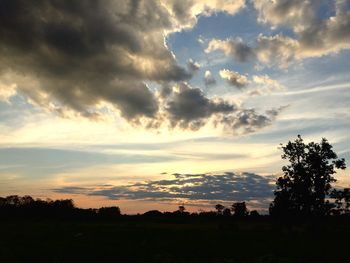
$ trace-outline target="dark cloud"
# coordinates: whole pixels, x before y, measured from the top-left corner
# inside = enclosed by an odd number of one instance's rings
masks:
[[[69,116],[73,113],[85,117],[94,118],[98,117],[100,103],[105,103],[119,110],[122,116],[133,122],[143,117],[155,119],[159,109],[159,102],[153,92],[145,85],[143,81],[165,82],[186,80],[191,77],[190,73],[178,65],[173,55],[165,44],[165,38],[167,34],[195,24],[198,16],[203,12],[207,13],[221,11],[233,14],[244,6],[244,0],[233,3],[222,3],[216,0],[205,3],[201,1],[194,1],[160,0],[125,0],[121,1],[107,0],[46,0],[40,0],[33,2],[22,0],[0,0],[0,78],[5,74],[11,74],[11,82],[17,84],[17,90],[28,97],[30,102],[51,111],[54,111],[64,116]],[[6,96],[10,96],[7,91]]]
[[[157,81],[177,81],[189,78],[190,74],[184,69],[178,66],[173,56],[164,43],[164,30],[171,30],[173,26],[167,9],[155,1],[136,1],[128,0],[122,1],[102,0],[72,1],[38,1],[34,4],[28,1],[18,0],[0,0],[0,73],[11,72],[13,82],[24,82],[17,88],[27,95],[33,103],[62,114],[67,110],[71,110],[83,116],[92,117],[96,115],[96,106],[101,102],[109,103],[121,111],[122,115],[129,120],[142,117],[154,118],[158,110],[158,102],[154,94],[142,81],[148,80]]]
[[[254,54],[251,47],[250,47],[246,44],[240,41],[236,42],[231,42],[231,50],[233,57],[239,61],[240,62],[245,62],[254,57]]]
[[[192,88],[185,83],[181,83],[183,84],[177,86],[178,90],[174,92],[172,96],[167,103],[166,107],[166,111],[173,126],[178,126],[182,128],[189,128],[195,130],[199,128],[205,124],[204,121],[213,115],[218,114],[222,114],[229,113],[235,111],[235,105],[229,103],[222,100],[216,100],[208,99],[199,88]]]
[[[234,103],[218,98],[213,98],[207,97],[201,89],[192,87],[188,83],[182,82],[172,87],[168,86],[164,86],[161,95],[164,101],[164,107],[162,110],[163,118],[169,120],[171,128],[177,127],[181,129],[197,130],[208,123],[212,123],[215,126],[223,126],[225,130],[232,134],[244,134],[254,132],[271,124],[280,113],[282,108],[275,110],[274,109],[266,111],[265,114],[259,114],[253,109],[246,109],[238,106]],[[248,85],[248,80],[244,77],[243,81]],[[244,76],[238,75],[243,78]]]
[[[204,51],[208,53],[217,50],[222,50],[226,55],[230,56],[236,60],[240,62],[246,62],[255,57],[255,53],[253,48],[252,48],[246,44],[240,39],[236,39],[220,40],[214,39],[209,42],[207,49]]]
[[[223,116],[216,122],[223,124],[225,128],[235,134],[245,134],[252,133],[258,130],[270,125],[280,113],[280,112],[286,108],[286,106],[277,109],[273,109],[265,111],[265,115],[257,113],[255,109],[244,109],[240,110],[234,115],[229,115]]]
[[[267,200],[273,197],[274,183],[275,178],[272,176],[262,176],[252,173],[243,173],[239,174],[231,172],[227,172],[223,174],[174,174],[175,179],[169,179],[150,181],[118,186],[112,186],[83,188],[77,187],[65,187],[53,189],[53,191],[61,193],[95,195],[104,196],[110,199],[123,199],[140,200],[144,199],[161,201],[166,200],[183,199],[191,201],[205,200],[206,201],[258,201]]]
[[[186,3],[186,8],[180,7],[181,1],[131,0],[118,1],[108,0],[88,0],[84,1],[72,0],[39,0],[34,3],[22,0],[0,0],[0,80],[5,81],[6,87],[15,83],[17,91],[27,96],[30,103],[66,117],[79,116],[90,118],[99,118],[103,114],[101,108],[106,107],[119,111],[121,116],[133,124],[142,124],[147,128],[158,128],[165,122],[171,127],[196,130],[203,126],[210,118],[230,114],[236,111],[236,106],[232,103],[219,99],[207,98],[199,88],[192,88],[182,82],[191,77],[191,73],[178,65],[174,56],[168,48],[165,41],[167,34],[195,24],[199,14],[223,11],[232,14],[244,6],[244,1],[226,2],[220,0],[206,1],[190,1]],[[239,40],[234,47],[239,60],[245,60],[251,51]],[[205,85],[212,85],[216,82],[208,70],[205,76]],[[164,87],[157,93],[147,85],[149,82]],[[199,66],[193,61],[188,61],[193,72]],[[12,92],[2,92],[4,99],[12,96]],[[172,90],[174,85],[180,87],[177,91]]]

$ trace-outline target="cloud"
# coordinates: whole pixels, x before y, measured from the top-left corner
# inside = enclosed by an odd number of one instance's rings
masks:
[[[234,1],[228,0],[192,0],[188,1],[178,0],[164,0],[160,2],[168,9],[170,14],[174,19],[180,28],[187,27],[193,27],[197,22],[198,16],[203,15],[209,16],[210,15],[217,12],[224,12],[233,15],[237,13],[240,10],[245,7],[245,0],[238,0]]]
[[[237,72],[232,71],[225,69],[222,70],[221,69],[219,73],[221,77],[221,78],[225,79],[228,84],[230,84],[230,85],[238,88],[241,89],[245,87],[249,84],[249,82],[246,76],[242,75]]]
[[[153,119],[157,117],[159,102],[153,91],[146,85],[144,81],[162,82],[181,81],[190,78],[191,74],[177,64],[176,59],[165,43],[165,36],[173,32],[196,24],[198,15],[224,11],[233,15],[245,5],[243,0],[233,2],[223,0],[203,1],[199,0],[186,2],[171,0],[136,0],[114,1],[110,0],[82,1],[75,0],[71,1],[40,1],[34,5],[26,1],[16,0],[1,0],[0,7],[0,79],[6,74],[11,74],[12,84],[17,84],[17,91],[26,95],[31,103],[66,117],[73,114],[85,117],[94,118],[101,114],[99,107],[103,104],[118,110],[125,119],[132,122],[145,118]],[[1,97],[6,97],[3,91]]]
[[[350,49],[350,14],[349,7],[344,0],[331,1],[327,4],[327,8],[332,8],[332,3],[335,3],[335,14],[325,18],[317,17],[318,10],[322,7],[320,1],[305,1],[295,0],[289,1],[279,0],[275,2],[255,0],[255,5],[258,9],[260,20],[266,23],[269,23],[275,26],[284,25],[290,26],[296,35],[296,39],[284,37],[283,41],[276,42],[277,37],[273,38],[264,38],[269,42],[274,42],[276,47],[282,46],[284,52],[280,51],[277,53],[288,53],[290,58],[301,59],[312,57],[317,57],[325,55],[345,49]],[[270,49],[273,50],[272,46]]]
[[[0,27],[0,57],[0,74],[12,74],[13,83],[20,83],[18,90],[28,96],[31,102],[42,107],[59,112],[71,110],[82,116],[90,117],[96,114],[96,106],[103,101],[116,107],[126,119],[130,120],[141,117],[154,117],[158,109],[158,103],[154,95],[142,81],[146,80],[161,81],[182,80],[190,77],[189,73],[177,65],[175,59],[164,43],[163,29],[173,27],[165,9],[154,1],[41,1],[34,5],[25,1],[14,0],[9,1],[3,0],[1,4]],[[36,85],[26,85],[27,81]]]
[[[258,201],[271,199],[273,197],[274,183],[275,178],[272,176],[262,176],[252,173],[239,173],[227,172],[222,174],[173,174],[175,178],[142,182],[127,185],[113,186],[100,186],[83,188],[81,187],[70,186],[53,189],[52,190],[59,193],[78,194],[104,196],[110,199],[116,200],[120,199],[143,200],[152,200],[159,201],[180,199],[190,201],[228,201],[232,202],[237,201]]]
[[[0,93],[2,99],[7,99],[17,92],[25,95],[30,103],[64,117],[79,116],[94,119],[102,118],[106,108],[111,112],[117,112],[130,123],[148,128],[158,128],[163,125],[185,129],[197,130],[211,119],[215,119],[234,114],[238,111],[233,103],[217,98],[208,98],[200,89],[191,87],[183,82],[190,78],[193,71],[199,67],[199,63],[189,60],[189,71],[179,66],[175,57],[169,49],[165,40],[168,34],[194,25],[200,15],[209,15],[215,12],[223,12],[234,14],[244,7],[245,0],[235,1],[217,0],[205,1],[199,0],[186,2],[171,0],[136,0],[114,1],[110,0],[82,1],[40,1],[35,5],[19,0],[1,0],[0,5]],[[245,60],[251,50],[238,39],[234,48],[236,56],[241,60]],[[205,82],[207,86],[216,83],[210,71],[205,71]],[[158,91],[154,86],[162,88]]]
[[[313,20],[311,24],[307,24],[300,30],[293,28],[298,34],[301,47],[300,55],[302,58],[307,57],[317,57],[338,52],[344,49],[350,49],[350,13],[348,1],[342,0],[337,0],[335,3],[335,15],[329,17],[321,21]]]
[[[13,83],[9,85],[5,85],[1,83],[0,84],[0,101],[4,101],[9,103],[9,99],[17,94],[16,88],[17,89],[16,85]]]
[[[281,91],[287,89],[276,80],[272,79],[267,75],[254,75],[252,79],[253,83],[259,87],[255,89],[250,91],[249,92],[248,94],[252,96],[257,95],[261,95],[268,94],[272,92]]]
[[[200,89],[191,87],[185,83],[180,83],[176,88],[168,102],[167,102],[165,110],[169,117],[172,126],[177,126],[181,128],[196,130],[205,124],[207,119],[211,117],[212,115],[229,113],[235,111],[235,105],[231,104],[220,99],[215,100],[207,98]]]
[[[264,23],[269,23],[274,26],[277,26],[282,24],[300,27],[304,24],[309,23],[315,18],[314,9],[322,1],[315,1],[293,0],[279,0],[275,1],[263,0],[254,0],[254,6],[258,13],[258,21]]]
[[[283,109],[277,110],[276,114],[272,115],[267,112],[264,114],[259,114],[253,109],[247,109],[232,102],[226,101],[220,98],[209,98],[198,88],[193,88],[187,83],[179,83],[168,92],[165,98],[165,105],[162,111],[163,117],[169,120],[171,127],[173,128],[177,127],[181,129],[197,130],[208,123],[212,123],[215,127],[222,126],[224,130],[236,135],[254,132],[271,124]]]
[[[282,68],[287,68],[291,62],[298,58],[296,56],[300,47],[300,43],[296,40],[282,35],[268,36],[259,35],[257,41],[257,45],[255,49],[255,53],[257,58],[259,62],[263,63],[265,65],[276,65]]]
[[[238,111],[233,115],[226,115],[221,117],[217,122],[223,125],[228,132],[235,134],[246,134],[255,132],[258,130],[268,126],[272,124],[272,123],[280,113],[282,111],[287,107],[283,106],[281,108],[268,110],[264,113],[266,114],[261,114],[257,113],[255,109],[242,109]]]
[[[322,1],[282,0],[271,1],[267,0],[254,0],[254,6],[258,13],[258,22],[270,24],[275,28],[282,26],[290,27],[293,31],[294,37],[285,36],[280,34],[269,36],[259,35],[256,40],[255,44],[251,46],[245,43],[240,39],[228,39],[224,40],[214,39],[210,41],[206,50],[204,50],[208,53],[216,50],[220,50],[237,61],[240,62],[245,62],[255,58],[264,65],[272,66],[276,65],[282,68],[287,68],[291,63],[308,58],[318,57],[338,52],[345,49],[350,49],[350,12],[348,2],[343,0],[330,1],[326,3]],[[335,13],[327,17],[320,17],[320,9],[325,8],[324,5],[329,9],[334,7]]]
[[[248,80],[247,76],[239,74],[238,72],[232,71],[225,69],[219,71],[221,78],[225,79],[228,84],[237,88],[241,89],[245,88],[249,86],[253,86],[256,88],[252,90],[248,90],[248,94],[253,96],[254,95],[261,95],[268,94],[272,92],[284,90],[286,88],[276,80],[272,79],[267,75],[253,75],[252,79]]]
[[[241,39],[237,38],[238,39],[231,39],[223,40],[213,39],[209,42],[208,46],[205,51],[207,54],[216,50],[220,50],[224,52],[227,56],[230,56],[236,60],[240,62],[246,62],[253,58],[254,58],[255,54],[253,49],[243,42]]]
[[[270,24],[275,27],[280,26],[289,26],[294,32],[299,43],[300,47],[296,55],[298,58],[314,57],[326,55],[332,52],[337,52],[342,49],[350,49],[350,12],[347,0],[317,1],[311,1],[293,0],[289,1],[283,0],[270,1],[262,0],[254,0],[254,5],[258,12],[260,22]],[[321,8],[333,9],[336,13],[323,17],[319,16]]]
[[[207,87],[211,86],[216,84],[216,80],[212,75],[212,73],[208,70],[206,70],[204,76],[204,82]]]
[[[187,63],[187,66],[190,71],[194,72],[199,70],[201,66],[199,63],[194,61],[193,59],[189,59]]]
[[[252,61],[256,59],[265,65],[277,65],[281,67],[288,67],[289,63],[294,59],[299,48],[299,44],[296,40],[280,35],[271,36],[267,37],[267,36],[260,35],[257,39],[255,47],[251,47],[245,44],[240,41],[237,45],[237,41],[232,39],[223,40],[213,39],[209,42],[208,46],[205,51],[207,53],[217,50],[221,50],[223,52],[228,56],[239,62],[245,62]],[[236,47],[239,43],[239,48]]]

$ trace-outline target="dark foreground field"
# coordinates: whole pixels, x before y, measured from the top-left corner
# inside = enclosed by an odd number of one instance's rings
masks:
[[[307,224],[287,225],[265,221],[244,222],[234,221],[193,221],[189,222],[158,220],[119,220],[112,222],[87,222],[83,223],[71,221],[60,222],[54,221],[0,221],[0,262],[294,262],[350,262],[349,249],[350,225],[345,222],[325,222],[318,225]]]

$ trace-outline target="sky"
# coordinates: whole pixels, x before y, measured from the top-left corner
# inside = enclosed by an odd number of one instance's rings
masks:
[[[273,198],[276,178],[281,175],[281,167],[286,164],[281,158],[280,142],[284,144],[301,134],[306,142],[327,138],[341,158],[350,159],[350,0],[128,0],[44,1],[0,0],[0,196],[26,194],[39,198],[72,198],[79,207],[95,207],[118,205],[124,213],[139,213],[154,209],[171,212],[183,203],[189,211],[208,210],[218,203],[229,205],[236,201],[246,201],[250,209],[265,211]],[[350,171],[337,172],[337,186],[346,187],[350,185]]]

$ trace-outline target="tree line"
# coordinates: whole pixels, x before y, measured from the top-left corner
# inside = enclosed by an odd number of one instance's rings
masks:
[[[323,138],[320,143],[305,143],[299,134],[297,139],[281,146],[282,154],[282,159],[287,160],[288,164],[282,167],[283,175],[276,180],[277,189],[273,192],[275,197],[269,208],[269,216],[276,218],[291,218],[296,217],[303,218],[333,216],[350,216],[350,188],[338,189],[331,184],[336,182],[334,175],[338,169],[346,169],[345,160],[338,157],[327,140]],[[83,209],[75,207],[72,199],[61,200],[41,199],[35,199],[30,196],[23,196],[11,195],[0,199],[0,218],[19,218],[26,217],[49,218],[99,218],[106,219],[121,218],[120,208],[116,206],[93,209]],[[231,207],[226,207],[221,204],[215,205],[215,211],[204,211],[197,213],[188,213],[182,204],[176,211],[163,213],[157,210],[151,210],[139,216],[148,217],[159,217],[163,216],[174,217],[187,217],[185,216],[215,218],[219,217],[256,218],[261,215],[255,210],[249,212],[245,202],[234,202]]]
[[[48,199],[44,200],[40,199],[35,199],[27,195],[22,197],[17,195],[12,195],[4,198],[0,197],[0,218],[4,219],[9,218],[42,218],[65,219],[71,219],[75,218],[79,219],[90,218],[114,218],[121,215],[120,207],[115,206],[107,207],[103,207],[96,209],[91,208],[87,209],[77,208],[72,199],[54,200]]]
[[[53,200],[49,199],[44,200],[40,199],[35,199],[28,195],[24,196],[12,195],[5,197],[0,197],[0,219],[9,218],[43,218],[66,219],[108,219],[119,218],[122,216],[120,208],[116,206],[106,207],[102,207],[97,209],[91,208],[85,209],[76,207],[72,199]],[[219,204],[215,205],[215,211],[203,211],[191,213],[186,211],[185,205],[180,205],[176,211],[170,212],[161,212],[157,210],[151,210],[136,216],[151,217],[185,217],[189,216],[194,217],[205,217],[210,218],[221,217],[229,217],[233,216],[238,218],[249,217],[256,217],[260,215],[256,210],[250,211],[248,210],[245,202],[235,202],[229,208]]]

